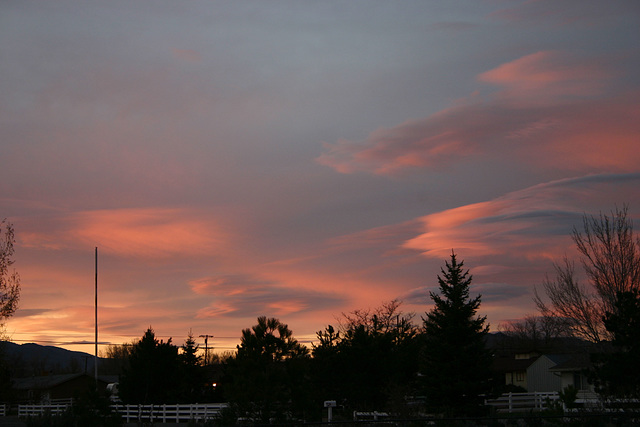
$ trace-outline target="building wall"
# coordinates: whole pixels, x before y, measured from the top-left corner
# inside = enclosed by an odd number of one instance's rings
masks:
[[[543,355],[536,360],[527,370],[527,381],[528,383],[527,392],[545,392],[558,391],[562,390],[562,380],[560,376],[548,371],[548,370],[557,364],[547,357]]]
[[[50,398],[53,399],[69,398],[76,397],[89,391],[95,386],[92,380],[89,376],[81,376],[53,387],[50,391]]]

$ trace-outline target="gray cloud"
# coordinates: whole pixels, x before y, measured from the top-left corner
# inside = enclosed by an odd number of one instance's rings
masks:
[[[477,295],[481,295],[481,303],[505,303],[523,296],[530,294],[530,290],[526,287],[502,283],[472,283],[470,290],[470,297],[474,299]],[[431,306],[432,302],[430,295],[431,292],[437,295],[441,292],[438,286],[426,286],[413,289],[403,294],[399,298],[405,303],[418,306]],[[469,271],[472,275],[474,271]]]
[[[15,312],[13,316],[16,317],[28,317],[35,316],[55,311],[56,310],[41,308],[28,308],[24,309],[20,309]]]

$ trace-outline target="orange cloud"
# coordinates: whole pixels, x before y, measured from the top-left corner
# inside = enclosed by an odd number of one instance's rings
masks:
[[[571,57],[565,53],[557,51],[541,51],[504,64],[494,69],[478,75],[478,80],[505,87],[509,90],[501,96],[509,98],[514,97],[520,100],[525,98],[530,103],[542,97],[555,100],[563,96],[584,96],[598,94],[602,89],[607,79],[612,77],[612,72],[605,69],[599,62],[592,61],[584,61]]]
[[[292,283],[286,273],[269,275],[265,278],[246,274],[226,275],[200,278],[189,282],[189,286],[194,293],[203,296],[209,296],[213,299],[208,306],[198,311],[197,317],[203,319],[215,317],[251,317],[257,313],[278,316],[302,313],[313,307],[313,311],[323,310],[330,306],[335,306],[341,299],[328,290],[321,286],[305,286],[296,281]]]
[[[221,253],[229,243],[229,237],[213,219],[205,219],[195,212],[183,209],[143,208],[145,209],[125,209],[88,211],[71,214],[58,220],[54,225],[57,229],[51,232],[34,229],[28,226],[20,236],[20,244],[26,247],[54,249],[88,247],[97,246],[102,251],[124,257],[133,256],[152,258],[162,258],[185,255],[192,256],[209,256]]]
[[[451,251],[472,254],[474,258],[502,256],[529,259],[544,258],[557,261],[571,246],[569,236],[573,227],[580,222],[584,212],[597,213],[602,210],[610,209],[617,203],[622,203],[640,182],[640,173],[619,175],[596,175],[550,182],[514,192],[490,201],[463,206],[422,217],[423,232],[405,242],[403,247],[420,251],[423,255],[433,258],[446,258]]]
[[[201,309],[196,314],[197,318],[205,319],[218,317],[230,314],[238,310],[233,305],[229,304],[212,304],[211,306]]]
[[[485,158],[516,160],[540,167],[580,171],[636,171],[640,162],[640,150],[636,149],[640,131],[640,106],[638,102],[640,90],[627,88],[623,93],[604,93],[604,89],[613,73],[604,67],[557,52],[538,52],[502,65],[479,76],[479,80],[500,86],[501,90],[489,98],[475,94],[450,108],[423,119],[407,121],[395,127],[376,130],[363,141],[340,140],[333,144],[325,143],[325,152],[315,160],[342,173],[367,172],[382,175],[390,175],[417,169],[441,170],[464,159]]]

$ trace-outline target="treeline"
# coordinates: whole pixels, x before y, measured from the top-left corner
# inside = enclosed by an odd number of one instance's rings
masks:
[[[505,349],[489,345],[488,325],[485,317],[478,315],[482,297],[470,295],[472,277],[453,251],[437,276],[439,291],[430,293],[434,308],[419,315],[403,312],[400,301],[390,301],[375,309],[355,311],[342,315],[337,323],[317,332],[317,343],[310,348],[299,343],[288,325],[275,318],[258,317],[256,324],[243,330],[237,351],[205,361],[191,333],[181,347],[157,339],[150,327],[141,339],[127,345],[109,348],[109,360],[100,370],[119,373],[119,398],[125,403],[187,403],[212,401],[229,403],[223,423],[232,423],[241,419],[259,423],[318,421],[323,417],[323,401],[336,401],[336,413],[350,419],[353,411],[385,411],[397,417],[430,414],[450,416],[479,415],[484,414],[483,398],[506,391],[504,377],[491,371],[493,354]],[[582,282],[573,262],[565,259],[555,264],[555,275],[546,278],[534,297],[540,313],[505,327],[510,344],[519,343],[528,350],[554,351],[559,343],[586,343],[590,361],[587,373],[591,386],[605,398],[636,403],[640,397],[640,243],[625,207],[608,215],[585,216],[582,229],[573,229],[572,237],[581,256],[580,265],[587,280]],[[7,373],[7,366],[0,365],[0,384]]]
[[[322,401],[334,401],[346,415],[356,411],[386,411],[400,417],[429,413],[454,416],[483,414],[483,397],[500,394],[505,388],[504,378],[491,371],[492,353],[501,349],[487,346],[488,330],[486,318],[478,315],[482,296],[470,296],[471,276],[453,252],[437,277],[440,291],[429,294],[435,306],[417,320],[415,313],[403,313],[400,301],[391,301],[371,310],[358,310],[342,315],[338,322],[317,332],[317,343],[310,349],[300,344],[289,327],[278,319],[259,317],[255,325],[243,330],[238,350],[213,363],[203,363],[191,335],[179,353],[176,346],[156,340],[151,328],[141,340],[128,348],[120,381],[121,399],[128,403],[152,403],[213,400],[229,402],[229,420],[248,419],[263,423],[291,420],[316,421],[322,418]],[[579,283],[573,263],[566,259],[555,265],[556,276],[544,279],[542,293],[535,292],[539,313],[504,328],[510,344],[518,343],[530,350],[558,350],[557,343],[585,343],[591,358],[588,377],[595,390],[605,397],[636,399],[640,396],[640,309],[640,241],[634,232],[626,207],[609,215],[585,216],[582,230],[574,229],[572,236],[580,253],[587,284]]]
[[[476,414],[483,410],[480,394],[491,392],[491,356],[484,343],[488,329],[484,317],[477,316],[481,296],[470,298],[471,275],[453,253],[438,277],[440,293],[431,295],[435,305],[416,326],[414,313],[403,313],[400,301],[392,301],[372,310],[359,310],[343,315],[336,326],[329,325],[317,334],[318,342],[310,349],[297,341],[288,325],[275,318],[259,317],[255,325],[243,330],[237,351],[212,364],[203,364],[191,334],[179,352],[176,345],[156,339],[152,329],[147,330],[141,340],[131,346],[126,346],[119,386],[120,399],[126,403],[167,403],[215,400],[231,403],[226,416],[264,422],[295,420],[316,421],[321,420],[324,401],[335,401],[342,411],[349,414],[353,411],[388,411],[406,417],[423,410],[444,411],[452,415]]]

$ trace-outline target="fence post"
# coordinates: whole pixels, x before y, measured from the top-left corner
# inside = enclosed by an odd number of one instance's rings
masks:
[[[508,407],[508,412],[511,413],[512,413],[512,392],[509,392]]]

